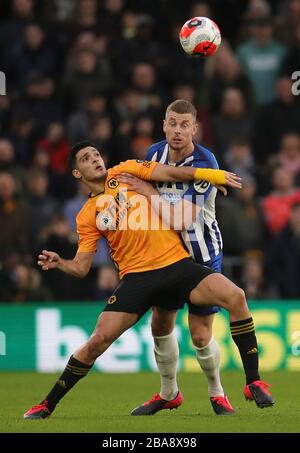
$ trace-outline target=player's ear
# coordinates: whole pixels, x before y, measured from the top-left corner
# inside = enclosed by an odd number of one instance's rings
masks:
[[[193,134],[193,136],[197,133],[198,129],[199,126],[197,122],[195,121],[193,125],[192,136]]]
[[[166,121],[164,118],[163,123],[163,131],[165,134],[166,130]]]
[[[77,179],[81,179],[82,177],[82,176],[79,170],[75,168],[75,169],[72,170],[72,172],[73,176]]]

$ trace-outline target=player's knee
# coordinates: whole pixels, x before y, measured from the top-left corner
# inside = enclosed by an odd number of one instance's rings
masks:
[[[194,346],[198,348],[202,348],[206,346],[209,342],[211,338],[211,333],[210,329],[202,328],[200,329],[196,329],[192,331],[191,330],[191,335],[192,341]]]
[[[108,331],[100,330],[102,331],[95,332],[91,337],[88,342],[88,354],[93,358],[97,358],[113,341],[112,335]]]
[[[236,312],[241,312],[241,313],[248,309],[244,290],[240,288],[236,285],[235,288],[231,297],[230,304],[230,308]]]
[[[165,336],[171,334],[173,330],[174,326],[174,325],[173,321],[165,319],[164,320],[160,320],[152,319],[151,326],[152,336],[156,337]]]

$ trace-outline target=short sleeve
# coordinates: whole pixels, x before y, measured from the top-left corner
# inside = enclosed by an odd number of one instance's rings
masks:
[[[154,169],[157,165],[157,162],[153,162],[144,160],[128,160],[125,162],[123,162],[113,168],[114,173],[129,173],[140,178],[144,180],[151,180],[152,173]]]
[[[95,220],[95,226],[83,221],[81,217],[77,217],[76,221],[77,223],[77,232],[79,236],[78,245],[78,252],[97,252],[97,243],[101,236],[101,232],[97,229]]]

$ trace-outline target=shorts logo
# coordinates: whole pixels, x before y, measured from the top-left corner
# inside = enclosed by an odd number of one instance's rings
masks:
[[[119,183],[115,178],[111,178],[108,182],[108,186],[110,189],[114,189],[118,187]]]
[[[108,299],[107,304],[112,304],[116,301],[117,297],[114,295],[112,296]]]

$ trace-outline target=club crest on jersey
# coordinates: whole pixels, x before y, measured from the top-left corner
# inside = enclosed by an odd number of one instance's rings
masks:
[[[199,180],[194,183],[194,188],[197,192],[201,194],[201,193],[205,193],[210,185],[210,183],[204,180]]]
[[[114,189],[118,187],[119,183],[115,178],[111,178],[108,182],[108,186],[110,189]]]

